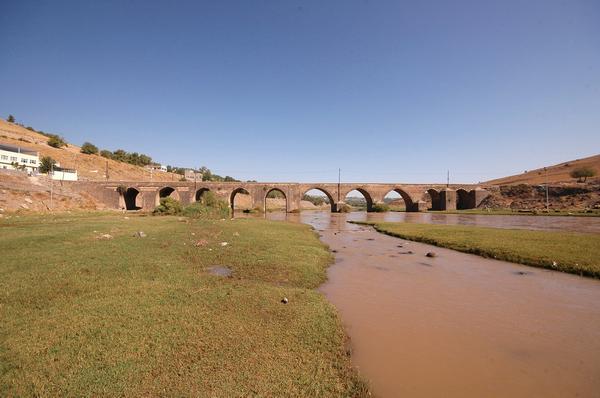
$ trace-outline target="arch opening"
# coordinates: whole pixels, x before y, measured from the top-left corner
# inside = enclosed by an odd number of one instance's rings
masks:
[[[386,206],[388,211],[401,212],[406,212],[406,204],[402,195],[394,190],[391,190],[384,196],[383,201]]]
[[[390,211],[411,211],[414,205],[412,200],[410,196],[406,192],[399,188],[395,188],[390,191],[384,196],[384,202],[390,206]],[[393,199],[389,202],[385,199],[389,199],[389,198]]]
[[[271,211],[284,211],[287,213],[288,209],[287,198],[286,194],[279,188],[272,188],[267,191],[263,202],[263,206],[264,212]]]
[[[337,210],[342,212],[355,211],[365,211],[369,212],[373,210],[373,201],[370,194],[366,190],[359,188],[357,188],[350,191],[346,194],[344,198],[344,202],[346,206],[342,206]]]
[[[330,211],[335,212],[336,211],[335,204],[334,200],[329,192],[321,188],[316,187],[308,190],[303,193],[301,200],[300,210],[317,210],[330,209]]]
[[[432,210],[437,210],[435,211],[443,210],[443,204],[441,198],[440,192],[432,188],[426,191],[423,197],[423,199],[427,204],[427,209]]]
[[[252,209],[252,202],[251,197],[249,193],[246,189],[240,187],[232,191],[230,198],[230,205],[233,214],[237,209],[237,211],[250,212]]]
[[[171,197],[176,200],[179,200],[179,196],[177,191],[173,188],[168,186],[160,189],[157,195],[156,200],[156,205],[160,205],[160,199],[168,197]]]
[[[136,189],[131,187],[126,190],[124,194],[123,193],[125,204],[126,210],[137,210],[141,209],[141,207],[137,205],[137,197],[139,193],[140,192]]]
[[[205,193],[210,191],[210,189],[206,188],[201,188],[197,190],[195,194],[195,200],[196,202],[200,201]]]
[[[461,188],[456,191],[456,206],[457,210],[461,210],[475,208],[475,190],[469,191],[465,191],[467,190]]]

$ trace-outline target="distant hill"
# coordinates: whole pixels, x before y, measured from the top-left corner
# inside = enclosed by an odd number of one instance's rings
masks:
[[[569,175],[574,169],[582,167],[589,167],[596,170],[597,175],[591,179],[598,182],[600,173],[600,155],[597,155],[589,157],[565,162],[547,167],[547,181],[552,184],[561,183],[572,183],[576,181]],[[505,177],[484,182],[484,184],[495,185],[531,184],[542,184],[546,182],[546,172],[543,167],[536,169],[527,171],[521,174]]]
[[[98,155],[89,155],[80,153],[80,147],[72,144],[59,149],[47,145],[48,137],[15,124],[0,119],[0,143],[32,149],[40,152],[40,157],[49,156],[59,162],[62,167],[76,169],[81,180],[105,180],[105,173],[107,161],[110,180],[150,180],[150,171],[142,167],[105,158]],[[178,174],[154,171],[152,175],[152,180],[159,181],[178,181],[182,176]]]

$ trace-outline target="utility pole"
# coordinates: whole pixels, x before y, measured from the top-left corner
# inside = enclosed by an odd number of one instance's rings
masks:
[[[105,169],[105,173],[106,181],[110,180],[109,179],[109,170],[108,161],[107,159]]]
[[[447,170],[447,188],[449,188],[449,170]]]
[[[338,168],[338,189],[337,198],[338,202],[340,201],[340,197],[341,181],[341,168]]]
[[[549,199],[548,182],[548,178],[547,167],[544,167],[545,175],[545,186],[546,204],[546,211],[550,210],[549,209]]]
[[[51,164],[50,173],[51,184],[50,195],[50,209],[52,212],[53,206],[53,179],[54,165],[52,160],[50,163]]]

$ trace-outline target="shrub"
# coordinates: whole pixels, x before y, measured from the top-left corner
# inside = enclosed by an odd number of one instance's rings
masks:
[[[101,150],[99,155],[105,158],[112,159],[113,155],[113,153],[111,151],[107,150]]]
[[[40,159],[40,161],[39,172],[44,173],[48,173],[56,163],[54,159],[49,156],[45,156]]]
[[[390,207],[388,204],[384,203],[375,203],[377,204],[373,204],[371,210],[373,212],[385,212],[390,211]]]
[[[119,185],[116,189],[116,190],[119,194],[124,195],[127,191],[127,187],[123,185]]]
[[[177,215],[182,213],[183,208],[180,202],[171,197],[167,197],[160,199],[160,203],[153,211],[153,215]]]
[[[196,218],[215,219],[230,218],[230,208],[227,202],[218,198],[214,193],[208,191],[203,194],[200,201],[194,203],[185,207],[182,211],[184,216]]]
[[[342,204],[338,204],[338,206],[337,211],[341,213],[348,213],[352,211],[352,207],[349,205],[345,203],[340,203]]]
[[[9,115],[7,119],[7,121],[11,123],[15,123],[15,117],[13,115]]]
[[[580,182],[584,182],[586,181],[588,177],[592,177],[596,175],[596,171],[593,169],[589,167],[581,167],[576,169],[574,169],[569,175],[573,178],[577,178],[579,183]]]
[[[82,146],[81,149],[81,153],[88,154],[96,154],[98,153],[98,149],[96,146],[89,142],[85,142]]]
[[[56,148],[60,148],[67,145],[63,138],[56,135],[50,135],[47,144],[52,147]]]

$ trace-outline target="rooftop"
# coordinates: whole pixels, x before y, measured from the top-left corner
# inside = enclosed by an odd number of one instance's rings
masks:
[[[3,144],[0,143],[0,150],[2,150],[14,152],[19,153],[36,156],[38,155],[38,151],[33,150],[33,149],[16,146],[9,145]]]

